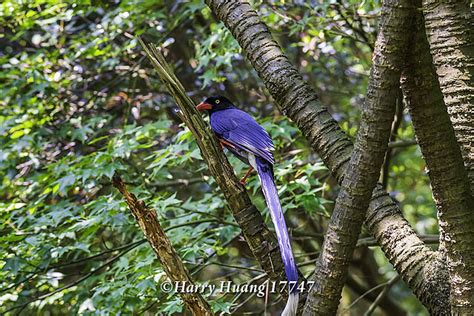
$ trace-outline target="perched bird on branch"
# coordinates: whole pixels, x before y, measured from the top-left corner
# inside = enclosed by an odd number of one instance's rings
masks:
[[[216,96],[208,98],[195,107],[200,111],[207,111],[210,116],[211,127],[223,147],[229,150],[241,160],[251,166],[241,181],[243,185],[252,171],[256,170],[260,179],[263,193],[275,228],[280,250],[285,268],[285,272],[290,285],[288,300],[282,315],[296,315],[299,295],[297,288],[298,274],[284,217],[274,179],[273,170],[274,158],[272,152],[274,148],[272,140],[266,131],[250,115],[234,106],[227,98],[220,96]]]

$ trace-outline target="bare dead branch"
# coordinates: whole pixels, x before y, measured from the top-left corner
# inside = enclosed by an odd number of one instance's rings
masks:
[[[134,194],[130,193],[127,189],[121,178],[116,174],[113,178],[113,184],[125,198],[126,202],[152,248],[155,252],[164,270],[169,278],[174,282],[184,282],[187,284],[194,284],[185,266],[159,223],[155,210],[150,208],[142,201],[137,199]],[[202,297],[200,293],[179,293],[185,304],[192,312],[195,315],[213,315],[212,311],[206,300]]]

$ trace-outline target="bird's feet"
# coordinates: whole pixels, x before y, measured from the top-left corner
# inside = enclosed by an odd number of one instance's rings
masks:
[[[243,178],[240,181],[241,184],[244,185],[246,184],[247,178],[250,176],[251,172],[255,169],[252,167],[250,167]]]
[[[219,141],[222,148],[224,149],[226,146],[231,148],[235,148],[235,146],[231,143],[221,138],[219,138]]]

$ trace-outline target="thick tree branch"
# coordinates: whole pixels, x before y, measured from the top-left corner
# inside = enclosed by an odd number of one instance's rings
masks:
[[[338,181],[342,182],[353,147],[349,139],[319,100],[314,90],[309,86],[284,54],[265,24],[261,22],[257,14],[248,3],[237,0],[228,1],[222,0],[205,0],[218,19],[222,21],[235,37],[282,112],[294,121]],[[403,217],[397,205],[378,184],[373,193],[365,222],[372,234],[377,240],[387,257],[424,305],[430,310],[434,309],[433,301],[425,299],[427,294],[437,293],[441,300],[444,296],[439,285],[439,278],[434,276],[445,275],[445,264],[440,257],[423,243]],[[435,303],[447,305],[449,301]]]
[[[120,177],[115,175],[113,179],[113,184],[123,195],[134,217],[138,223],[148,241],[155,252],[164,270],[169,278],[174,282],[184,282],[187,284],[194,284],[185,266],[179,256],[176,252],[157,219],[156,211],[146,206],[144,202],[136,198],[134,194],[130,193]],[[201,295],[200,293],[179,293],[185,304],[194,315],[213,315],[211,308]]]
[[[428,37],[430,48],[440,85],[457,140],[461,146],[464,162],[469,174],[471,189],[474,193],[474,17],[468,1],[460,0],[451,1],[423,0],[423,11],[425,18],[426,33]]]
[[[447,263],[451,288],[451,310],[454,315],[466,315],[474,310],[474,200],[471,193],[469,179],[453,129],[434,70],[421,14],[420,13],[417,33],[413,40],[413,48],[407,62],[402,83],[418,141],[429,172],[434,199],[437,206],[440,228],[440,238],[446,248]],[[448,288],[448,284],[440,283],[440,286]]]
[[[215,179],[226,199],[236,221],[239,225],[252,253],[271,280],[279,281],[286,280],[283,264],[276,237],[265,224],[262,216],[256,207],[252,204],[245,188],[236,177],[216,138],[202,118],[191,99],[187,96],[183,87],[159,51],[153,46],[148,46],[141,42],[147,54],[168,90],[175,100],[181,112],[180,116],[193,134],[212,175]],[[303,305],[307,293],[302,293],[300,301]],[[300,272],[300,282],[305,280]],[[283,292],[283,296],[287,296],[287,292]],[[283,290],[287,291],[282,282]]]
[[[362,110],[361,121],[352,155],[338,195],[325,238],[322,252],[317,262],[315,270],[311,280],[315,282],[308,296],[304,315],[334,315],[337,311],[341,294],[347,275],[348,266],[362,226],[372,193],[378,180],[391,133],[392,123],[395,113],[396,103],[399,96],[399,85],[400,77],[409,42],[408,35],[412,29],[415,9],[410,0],[393,1],[385,0],[382,6],[380,27],[373,54],[371,72],[367,92],[367,99]]]

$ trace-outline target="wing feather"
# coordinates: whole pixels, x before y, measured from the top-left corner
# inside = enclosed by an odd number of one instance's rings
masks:
[[[222,138],[243,150],[262,158],[271,163],[274,164],[274,160],[272,152],[274,148],[273,142],[267,132],[255,120],[255,119],[245,112],[238,109],[233,108],[212,113],[210,119],[212,128],[218,137]]]

